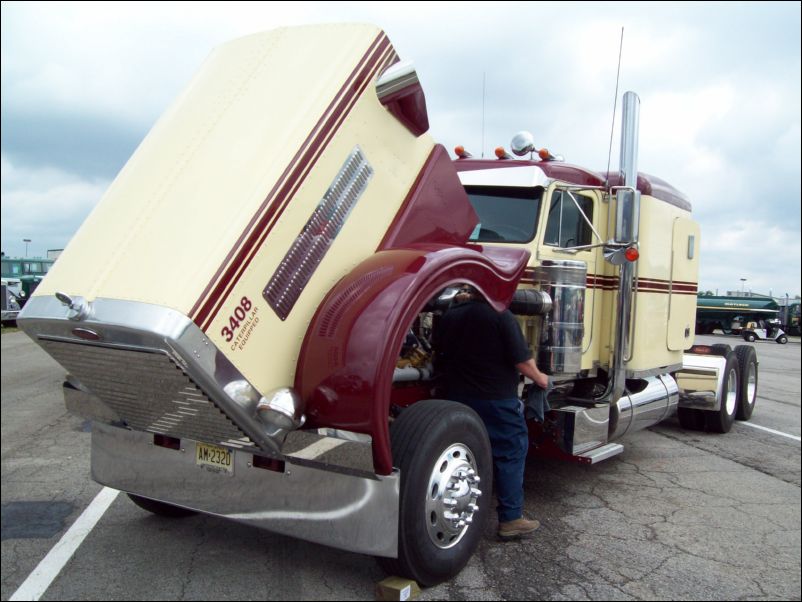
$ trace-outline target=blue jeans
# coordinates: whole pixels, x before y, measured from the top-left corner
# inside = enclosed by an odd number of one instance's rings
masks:
[[[522,517],[523,501],[523,482],[526,457],[529,443],[527,426],[522,411],[521,402],[516,398],[497,400],[474,400],[462,399],[458,400],[473,409],[482,419],[488,432],[492,449],[498,505],[497,509],[499,522],[507,522]]]

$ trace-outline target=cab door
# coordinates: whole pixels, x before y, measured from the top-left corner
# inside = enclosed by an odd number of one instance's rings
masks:
[[[545,259],[582,261],[587,265],[588,278],[585,299],[582,369],[589,370],[598,367],[600,338],[598,330],[601,319],[603,279],[597,271],[601,263],[600,248],[605,233],[600,231],[600,224],[604,224],[604,220],[600,218],[602,211],[601,197],[598,191],[557,184],[552,184],[546,191],[541,215],[536,258],[538,263]]]

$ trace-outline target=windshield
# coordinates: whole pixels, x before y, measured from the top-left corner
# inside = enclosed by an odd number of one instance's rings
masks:
[[[470,201],[479,217],[480,222],[469,239],[476,242],[497,242],[522,243],[531,241],[535,235],[543,189],[542,187],[505,187],[465,186]]]

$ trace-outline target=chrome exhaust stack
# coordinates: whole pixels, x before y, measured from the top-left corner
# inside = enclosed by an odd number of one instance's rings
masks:
[[[610,403],[618,402],[624,392],[626,375],[626,361],[633,306],[635,266],[633,262],[624,260],[621,252],[626,246],[637,245],[639,233],[640,193],[637,189],[637,160],[640,98],[633,92],[626,92],[623,97],[622,120],[622,134],[620,154],[620,175],[624,186],[616,187],[615,238],[608,243],[606,255],[613,263],[621,265],[617,301],[617,309],[618,321],[616,325],[612,362],[607,389],[599,401]]]

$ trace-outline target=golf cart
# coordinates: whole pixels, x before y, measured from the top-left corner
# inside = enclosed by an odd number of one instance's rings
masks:
[[[765,321],[761,320],[756,323],[752,322],[748,323],[746,328],[741,333],[744,340],[749,342],[753,342],[757,340],[773,340],[780,344],[785,344],[789,341],[787,336],[781,327],[781,322],[778,318]]]

